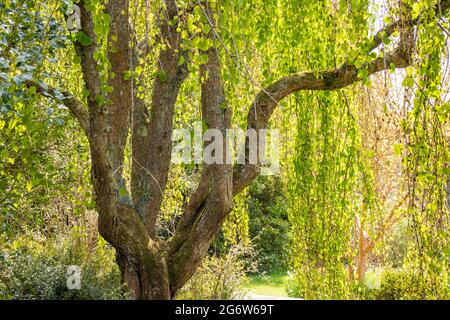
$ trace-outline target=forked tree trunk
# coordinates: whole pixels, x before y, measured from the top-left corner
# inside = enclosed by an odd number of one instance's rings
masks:
[[[245,140],[246,163],[233,166],[229,164],[213,164],[205,165],[197,188],[190,197],[173,236],[164,240],[158,238],[155,225],[165,190],[171,158],[174,107],[180,87],[187,75],[189,55],[181,47],[181,29],[194,5],[198,6],[210,25],[210,31],[202,36],[215,40],[220,32],[215,23],[218,1],[194,1],[180,12],[176,0],[163,0],[160,14],[155,15],[160,31],[157,48],[161,48],[157,62],[158,74],[152,86],[153,92],[150,104],[140,100],[129,76],[139,60],[148,63],[148,33],[140,44],[134,39],[130,21],[128,0],[106,1],[106,9],[111,21],[107,44],[110,67],[108,81],[109,92],[105,93],[104,75],[99,72],[96,57],[104,48],[103,43],[97,43],[92,7],[81,0],[77,3],[81,13],[81,29],[92,41],[87,45],[74,40],[75,49],[80,58],[85,88],[89,93],[86,105],[70,93],[64,92],[63,102],[78,120],[89,141],[92,163],[92,177],[99,216],[98,222],[100,234],[116,249],[118,263],[124,281],[137,299],[172,299],[195,272],[231,209],[232,198],[250,184],[260,171],[261,161],[249,163],[249,140]],[[249,109],[246,127],[257,131],[267,129],[270,117],[281,100],[293,93],[302,90],[338,90],[360,80],[359,72],[362,68],[368,76],[392,66],[403,69],[411,64],[410,52],[405,49],[404,39],[400,39],[400,43],[396,49],[358,67],[350,61],[335,69],[318,72],[300,72],[285,76],[259,91]],[[231,128],[231,111],[228,107],[222,82],[218,49],[213,46],[206,51],[208,62],[200,66],[202,117],[208,128],[220,130],[225,138],[227,129]],[[418,21],[402,19],[387,25],[370,40],[370,52],[379,47],[385,37],[389,37],[403,25],[413,25]],[[132,164],[131,191],[127,190],[123,179],[124,148],[131,130]],[[26,85],[35,87],[37,92],[61,101],[57,91],[30,80]],[[436,9],[442,12],[450,7],[450,0],[442,0]],[[222,150],[226,152],[226,138]],[[363,255],[361,265],[365,265]]]
[[[172,126],[175,102],[181,84],[187,75],[186,64],[179,64],[180,57],[183,53],[180,49],[181,38],[176,26],[168,22],[179,13],[174,0],[166,0],[165,17],[159,22],[163,41],[169,44],[166,49],[161,51],[158,65],[160,74],[166,74],[165,79],[155,79],[151,111],[150,115],[142,101],[132,104],[132,92],[129,81],[122,76],[131,69],[129,40],[131,31],[128,25],[128,0],[108,2],[107,9],[112,18],[110,29],[109,43],[116,49],[107,54],[115,75],[108,83],[115,89],[107,97],[110,102],[107,115],[103,112],[102,107],[92,96],[88,97],[90,116],[90,137],[93,168],[93,179],[99,214],[99,232],[116,250],[123,281],[136,299],[171,299],[193,274],[207,252],[213,238],[218,233],[223,222],[230,211],[233,192],[232,180],[233,172],[231,164],[217,164],[205,165],[201,181],[191,200],[175,236],[163,242],[156,234],[156,217],[159,212],[170,166]],[[208,128],[220,130],[224,136],[230,125],[230,110],[223,106],[226,102],[221,78],[218,51],[213,47],[206,51],[210,61],[200,68],[204,80],[202,84],[202,117]],[[122,170],[124,149],[128,128],[132,130],[132,154],[133,158],[131,195],[126,194]],[[77,46],[84,62],[83,67],[85,82],[95,88],[100,82],[99,74],[87,66],[93,62],[90,55],[95,48]],[[95,39],[91,14],[83,8],[83,28],[89,36]],[[203,8],[213,28],[214,22],[209,4],[205,3]],[[226,159],[226,139],[224,139],[222,149]],[[135,124],[131,129],[129,119],[132,115]]]

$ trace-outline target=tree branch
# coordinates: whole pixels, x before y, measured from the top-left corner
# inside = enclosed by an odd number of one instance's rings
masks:
[[[383,40],[391,35],[402,26],[411,26],[419,24],[420,14],[418,18],[412,19],[411,18],[402,20],[402,19],[397,20],[385,26],[375,34],[376,35],[372,38],[371,45],[369,51],[370,53],[378,47],[379,47]],[[436,5],[435,11],[440,14],[450,8],[450,0],[442,0]]]
[[[112,88],[112,92],[108,93],[107,97],[108,109],[108,121],[111,125],[108,134],[108,142],[110,145],[111,157],[113,164],[113,169],[118,178],[122,180],[122,167],[124,159],[124,151],[129,130],[132,104],[132,80],[124,75],[132,72],[131,67],[131,51],[130,47],[131,33],[129,18],[129,4],[128,0],[117,0],[115,1],[108,1],[106,5],[106,10],[111,18],[110,29],[108,36],[108,60],[111,65],[111,73],[115,76],[110,76],[108,83]]]
[[[248,123],[248,128],[258,130],[267,128],[270,117],[280,101],[294,92],[305,90],[335,90],[343,88],[361,80],[358,74],[360,70],[367,70],[369,76],[380,71],[385,70],[392,64],[397,68],[404,68],[410,65],[411,61],[409,56],[407,56],[403,50],[397,49],[392,53],[387,55],[383,58],[378,58],[358,68],[354,65],[345,64],[336,69],[322,72],[317,74],[312,72],[300,72],[280,79],[260,92],[256,97],[250,108],[247,121]],[[236,165],[234,169],[233,186],[233,194],[237,194],[245,188],[258,174],[260,170],[258,164],[248,164]],[[246,154],[248,154],[248,143],[246,143]]]
[[[136,103],[133,112],[132,152],[133,156],[132,193],[132,198],[152,237],[156,238],[155,226],[167,180],[170,164],[172,145],[172,140],[174,108],[180,87],[187,75],[186,64],[178,65],[179,59],[183,53],[180,48],[181,42],[181,35],[177,30],[177,24],[169,23],[178,15],[178,9],[174,0],[165,0],[166,7],[164,11],[165,18],[159,22],[162,41],[166,44],[166,49],[162,50],[159,55],[157,76],[154,82],[151,109],[148,113],[147,106],[141,101]]]
[[[61,102],[68,108],[78,121],[80,125],[85,133],[88,138],[89,134],[90,127],[88,110],[84,107],[83,103],[70,93],[66,91],[61,91],[62,99],[58,98],[59,94],[57,95],[58,90],[49,86],[47,88],[35,81],[26,81],[25,83],[28,88],[32,87],[36,87],[36,92],[46,97],[48,97],[56,101]]]
[[[149,239],[143,223],[138,217],[129,197],[120,194],[115,172],[117,168],[117,153],[113,150],[111,155],[111,150],[118,146],[111,146],[109,142],[110,138],[108,134],[110,122],[104,105],[96,98],[102,94],[100,76],[94,54],[98,49],[98,45],[93,20],[92,14],[85,6],[84,1],[80,1],[79,5],[81,14],[81,29],[92,41],[87,46],[75,41],[74,45],[77,53],[81,58],[81,65],[86,88],[89,92],[87,99],[89,114],[89,137],[92,165],[92,179],[96,196],[96,202],[99,214],[98,225],[100,234],[122,254],[126,255],[133,262],[141,261],[144,254],[149,251],[156,252],[155,244]],[[122,9],[113,13],[114,22],[111,32],[115,33],[123,31],[118,24],[128,17],[122,17]],[[112,59],[113,67],[121,73],[127,66],[127,56],[124,61],[116,61]],[[114,84],[116,93],[120,96],[122,88],[118,84]],[[128,6],[128,1],[122,0],[119,6],[123,9]],[[118,127],[127,126],[123,123],[114,123],[113,125]],[[114,97],[114,102],[118,102],[119,98]],[[122,76],[117,73],[117,77]],[[124,148],[123,144],[119,148]]]
[[[247,121],[248,128],[259,130],[267,128],[269,119],[279,102],[286,97],[295,92],[306,90],[335,90],[343,88],[361,80],[358,74],[360,70],[367,70],[368,76],[387,69],[392,65],[396,68],[404,68],[411,65],[412,59],[408,43],[405,43],[405,39],[401,39],[400,43],[395,50],[364,65],[359,68],[350,63],[345,63],[339,68],[318,73],[308,72],[301,72],[284,77],[265,88],[258,93],[249,110]],[[254,180],[259,173],[260,169],[258,164],[253,164],[248,163],[234,166],[233,185],[233,194],[236,195],[240,192]],[[374,37],[370,49],[372,51],[381,45],[383,38],[390,35],[406,22],[399,20],[381,29]],[[450,0],[442,0],[435,9],[437,13],[441,14],[450,8]],[[413,19],[409,19],[406,23],[412,25],[419,23],[419,18]],[[246,154],[248,154],[249,145],[246,141]]]
[[[100,75],[97,69],[97,63],[94,58],[94,54],[98,48],[92,15],[85,7],[84,1],[80,1],[79,5],[81,16],[80,18],[82,31],[93,41],[88,45],[84,45],[76,41],[74,41],[75,50],[80,57],[83,76],[86,88],[90,92],[87,98],[89,110],[90,114],[99,107],[96,98],[100,93],[101,84]]]
[[[220,229],[232,206],[232,165],[224,161],[217,163],[206,164],[197,189],[184,214],[174,237],[170,240],[168,250],[173,260],[170,271],[171,296],[173,296],[176,292],[192,275],[204,256],[214,237]],[[218,48],[212,47],[207,50],[208,62],[200,67],[201,78],[205,79],[201,84],[202,117],[208,128],[220,131],[223,141],[213,141],[220,144],[219,149],[215,148],[215,156],[225,160],[227,156],[227,130],[231,125],[231,112],[226,103],[226,98],[221,75]],[[206,15],[213,21],[213,13],[209,3],[205,1]],[[210,32],[209,37],[215,37]]]

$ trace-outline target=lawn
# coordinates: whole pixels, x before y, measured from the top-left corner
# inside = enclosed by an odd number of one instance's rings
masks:
[[[288,297],[286,289],[285,280],[287,276],[283,274],[276,274],[272,275],[268,275],[264,276],[258,275],[254,275],[250,276],[250,282],[246,288],[254,294],[261,295],[273,296]]]

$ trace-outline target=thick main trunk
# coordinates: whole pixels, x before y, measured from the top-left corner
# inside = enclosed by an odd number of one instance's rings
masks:
[[[170,293],[168,273],[167,267],[163,260],[150,257],[145,258],[141,261],[135,262],[131,262],[125,255],[118,253],[117,256],[117,262],[121,271],[122,277],[122,281],[131,293],[133,299],[140,300],[167,300],[171,299]]]

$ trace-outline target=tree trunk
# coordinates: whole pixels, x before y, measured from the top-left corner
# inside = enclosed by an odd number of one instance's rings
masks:
[[[122,282],[127,285],[128,288],[131,292],[133,298],[139,300],[166,300],[171,299],[167,264],[161,258],[155,259],[149,256],[145,259],[134,263],[128,260],[125,255],[118,253],[117,256],[117,262],[121,271],[122,277]]]
[[[366,235],[368,234],[363,233],[360,244],[358,252],[358,256],[356,272],[357,280],[361,282],[363,282],[365,278],[365,275],[367,270],[368,258],[374,247],[374,242],[370,240],[370,238]]]

